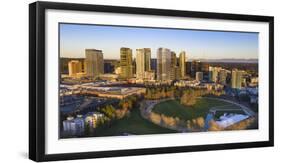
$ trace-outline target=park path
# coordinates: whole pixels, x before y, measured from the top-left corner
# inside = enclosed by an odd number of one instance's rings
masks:
[[[211,97],[204,97],[202,98],[211,99],[218,100],[230,103],[239,107],[242,109],[243,109],[243,110],[247,115],[252,117],[257,115],[256,114],[255,112],[254,112],[249,108],[243,105],[233,101],[224,99],[217,98]]]
[[[157,124],[151,121],[149,116],[150,116],[151,113],[154,106],[160,103],[171,100],[174,100],[174,98],[166,98],[168,99],[154,100],[143,100],[139,108],[141,112],[141,116],[145,119],[161,127],[167,128],[173,130],[175,130],[181,132],[189,132],[190,130],[190,129],[182,127],[176,126],[168,126],[161,123],[159,124]],[[249,116],[254,117],[252,116],[256,116],[256,113],[254,112],[249,108],[241,104],[229,100],[217,98],[211,97],[202,97],[204,98],[216,100],[218,100],[230,103],[239,107]],[[213,117],[208,114],[205,120],[205,121],[209,122]],[[210,126],[205,124],[203,131],[206,131],[206,127],[207,128]],[[200,98],[202,98],[201,96]]]
[[[171,126],[165,125],[161,123],[159,124],[155,123],[150,120],[149,115],[151,114],[152,110],[154,107],[156,105],[163,102],[171,100],[174,100],[174,98],[166,98],[168,99],[154,100],[144,100],[142,101],[140,106],[139,108],[141,112],[141,116],[145,119],[151,122],[152,123],[164,128],[169,128],[167,129],[175,130],[179,132],[188,132],[189,130],[190,129],[182,127],[176,126]]]

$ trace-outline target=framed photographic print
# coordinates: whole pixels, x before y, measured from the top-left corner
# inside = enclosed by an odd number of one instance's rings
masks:
[[[128,7],[46,2],[36,2],[29,5],[29,48],[30,54],[29,109],[29,158],[35,161],[46,161],[152,154],[244,148],[273,146],[273,57],[274,51],[273,26],[273,17],[265,16],[229,14]]]

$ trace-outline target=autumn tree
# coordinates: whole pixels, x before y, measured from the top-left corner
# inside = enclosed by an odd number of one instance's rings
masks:
[[[152,112],[151,112],[149,116],[150,120],[154,123],[157,124],[161,124],[161,116],[159,114]]]
[[[209,127],[208,131],[221,131],[222,129],[214,120],[210,120],[209,123]]]
[[[114,119],[115,117],[115,108],[111,105],[106,105],[105,107],[100,110],[107,115],[110,119]]]
[[[194,92],[193,90],[187,90],[185,91],[184,91],[182,96],[180,100],[181,104],[185,105],[190,106],[194,105],[196,103],[196,99],[197,97]]]

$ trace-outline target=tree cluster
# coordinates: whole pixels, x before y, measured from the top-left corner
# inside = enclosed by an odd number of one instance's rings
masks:
[[[191,120],[187,120],[187,121],[181,119],[177,117],[173,117],[162,114],[154,113],[156,112],[151,112],[149,116],[150,120],[154,123],[156,124],[165,126],[172,127],[177,128],[175,127],[182,128],[187,128],[192,131],[196,131],[201,130],[204,128],[205,124],[205,119],[202,117],[198,117]]]
[[[104,105],[106,106],[98,109],[105,114],[109,119],[113,120],[117,119],[121,119],[127,115],[129,114],[130,110],[131,109],[136,105],[137,97],[133,96],[130,96],[121,100],[120,101],[118,105],[114,107],[115,106],[109,105]]]
[[[173,86],[166,86],[164,87],[159,87],[153,88],[155,87],[147,88],[146,90],[145,99],[153,100],[164,99],[164,98],[179,97],[180,95],[180,91],[177,87]]]
[[[220,95],[224,94],[224,91],[214,91],[212,90],[210,91],[206,89],[186,89],[188,90],[184,90],[180,99],[180,102],[182,105],[191,106],[195,104],[199,96],[200,97],[207,95],[222,96]]]
[[[187,120],[186,126],[189,130],[193,131],[202,130],[204,128],[205,124],[205,119],[202,117],[198,117],[191,120]]]

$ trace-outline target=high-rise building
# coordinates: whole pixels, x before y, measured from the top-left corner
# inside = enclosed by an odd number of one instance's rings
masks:
[[[193,63],[189,62],[186,62],[185,65],[186,65],[186,69],[184,70],[186,70],[186,74],[187,76],[191,76],[191,64]]]
[[[95,77],[99,75],[104,73],[104,65],[103,54],[101,50],[93,49],[86,49],[85,51],[86,59],[85,57],[86,70],[86,74],[89,76]]]
[[[237,69],[233,69],[232,72],[231,77],[232,75],[231,80],[231,86],[232,88],[241,89],[242,85],[242,78],[244,71],[242,71]]]
[[[136,75],[138,79],[143,79],[145,76],[145,72],[147,72],[151,70],[151,61],[150,63],[151,57],[151,49],[149,48],[143,48],[141,49],[137,49],[136,52]]]
[[[194,79],[195,78],[196,72],[202,72],[202,62],[199,60],[193,60],[191,64],[191,75]]]
[[[210,66],[209,69],[209,80],[214,82],[219,83],[224,85],[227,84],[227,78],[228,74],[227,70],[220,67],[214,67]]]
[[[114,73],[115,69],[118,67],[119,63],[119,61],[118,60],[110,59],[104,59],[104,73]]]
[[[155,73],[157,70],[157,58],[152,58],[151,61],[151,71],[152,69]]]
[[[196,80],[198,81],[202,81],[203,79],[203,72],[196,72]]]
[[[132,63],[133,65],[132,54],[132,49],[123,47],[120,50],[120,62],[121,72],[120,77],[122,78],[129,79],[127,78],[132,78],[133,76],[133,67]]]
[[[144,50],[143,50],[145,54],[145,71],[150,71],[151,69],[151,49],[149,48],[144,48]]]
[[[209,63],[204,62],[203,64],[202,62],[202,68],[203,76],[204,80],[208,80],[209,78]]]
[[[171,51],[171,62],[170,66],[173,67],[177,66],[177,60],[176,53],[173,51]]]
[[[132,69],[132,71],[133,77],[136,73],[136,58],[133,58]]]
[[[157,80],[164,81],[168,81],[170,80],[170,76],[171,70],[170,71],[171,65],[171,51],[169,49],[165,48],[158,48],[157,53]]]
[[[222,69],[220,70],[218,76],[219,74],[219,82],[224,85],[226,84],[227,76],[227,70],[226,69]]]
[[[65,57],[59,59],[60,63],[60,74],[69,74],[69,65],[68,67],[69,62],[73,60],[78,61],[81,63],[82,67],[82,72],[85,72],[85,63],[84,65],[85,58],[63,58]]]
[[[68,68],[69,76],[74,77],[75,77],[77,73],[81,73],[82,71],[82,65],[80,61],[76,60],[72,60],[68,62]]]
[[[219,80],[219,73],[221,69],[221,67],[211,67],[210,65],[209,70],[209,80],[213,82],[218,82]]]
[[[186,61],[186,55],[185,51],[181,51],[183,52],[180,52],[179,57],[179,63],[180,77],[183,78],[186,76],[186,63],[185,65]]]
[[[177,66],[177,60],[176,53],[172,51],[171,52],[171,57],[170,72],[170,79],[173,80],[177,79],[179,75],[178,69],[179,70]]]

